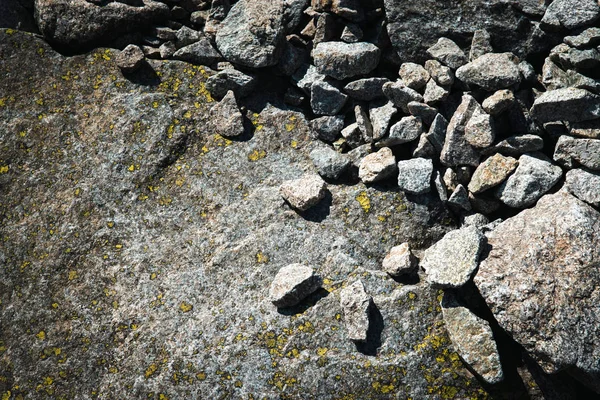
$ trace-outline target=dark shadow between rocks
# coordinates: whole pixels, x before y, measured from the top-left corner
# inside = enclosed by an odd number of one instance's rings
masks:
[[[411,273],[402,275],[397,277],[392,277],[390,276],[395,282],[400,283],[404,285],[415,285],[419,283],[420,283],[421,279],[418,273],[418,269],[415,269],[415,271]]]
[[[161,83],[160,77],[148,62],[145,59],[144,61],[139,69],[133,72],[129,72],[127,73],[123,72],[123,76],[132,83],[140,85],[156,87]]]
[[[277,308],[278,313],[282,315],[288,316],[292,316],[302,314],[307,310],[312,307],[319,301],[329,295],[329,292],[323,288],[319,288],[319,289],[311,294],[303,300],[298,304],[292,307]]]
[[[369,328],[367,332],[367,340],[364,342],[359,342],[355,343],[356,349],[361,353],[368,356],[376,356],[378,348],[382,346],[381,337],[384,327],[384,322],[383,317],[375,303],[372,301],[369,310],[369,322],[370,320]]]
[[[319,223],[323,221],[330,215],[333,198],[331,192],[327,191],[325,196],[319,203],[305,211],[297,211],[300,216],[306,220],[311,222],[315,222]]]

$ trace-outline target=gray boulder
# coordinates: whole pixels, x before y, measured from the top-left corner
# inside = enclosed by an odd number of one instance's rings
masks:
[[[556,121],[561,121],[578,122],[600,118],[600,96],[595,95],[584,89],[570,88],[558,89],[542,93],[535,101],[531,110],[532,116],[541,123]]]
[[[407,193],[418,195],[424,194],[430,192],[431,188],[431,180],[433,172],[433,164],[431,159],[413,158],[414,159],[399,161],[398,164],[398,169],[399,173],[398,178],[398,185],[401,190]]]
[[[597,20],[600,15],[600,7],[596,0],[554,0],[547,8],[541,22],[551,28],[558,29],[562,28],[571,29],[579,28],[590,24]]]
[[[383,89],[383,85],[390,81],[386,78],[380,78],[374,77],[372,78],[366,78],[357,80],[349,83],[344,87],[343,91],[351,97],[358,100],[369,101],[384,97]]]
[[[467,190],[463,184],[458,184],[452,193],[447,200],[448,204],[449,204],[465,211],[471,211],[472,207],[471,203],[469,199],[469,194]]]
[[[600,300],[598,266],[600,258],[600,213],[568,193],[561,192],[541,198],[534,208],[526,210],[503,222],[487,235],[491,250],[481,265],[474,281],[497,321],[541,366],[546,373],[553,373],[563,369],[582,380],[596,391],[600,393],[600,345],[597,339],[600,334],[600,309],[596,306]]]
[[[310,124],[315,137],[320,139],[326,142],[331,142],[335,141],[340,134],[344,126],[344,117],[341,115],[334,116],[325,116],[317,118],[311,121]]]
[[[345,156],[328,147],[323,146],[316,149],[310,153],[310,157],[319,174],[323,177],[334,180],[339,179],[351,164],[350,160]]]
[[[276,65],[283,49],[285,35],[283,18],[284,14],[283,1],[259,0],[239,0],[231,9],[217,31],[215,42],[219,51],[228,61],[248,67],[259,68]]]
[[[470,280],[473,273],[479,264],[479,258],[485,243],[485,237],[478,228],[472,226],[468,226],[463,228],[449,232],[442,239],[426,250],[423,254],[420,265],[425,271],[427,275],[427,281],[436,287],[445,288],[458,288],[464,285]]]
[[[566,177],[565,186],[566,190],[581,200],[595,206],[600,206],[600,173],[596,172],[590,172],[583,169],[575,169],[567,172]]]
[[[522,77],[518,66],[519,60],[513,53],[488,53],[461,67],[456,70],[456,77],[460,80],[468,85],[476,85],[487,91],[494,91],[507,88],[520,83]]]
[[[348,96],[340,92],[337,88],[325,81],[316,81],[311,87],[311,107],[314,113],[318,115],[328,115],[332,116],[337,114],[345,104]]]
[[[511,90],[504,89],[497,91],[483,101],[482,106],[485,111],[491,115],[496,116],[502,113],[507,110],[514,105],[516,100],[514,94]]]
[[[271,284],[269,290],[269,296],[272,303],[277,307],[283,308],[295,306],[309,295],[318,289],[322,284],[322,278],[314,273],[313,268],[305,266],[301,264],[291,264],[280,269]]]
[[[560,137],[556,145],[553,157],[554,160],[567,167],[572,168],[578,163],[592,170],[600,170],[600,140],[596,139],[586,139],[574,138],[565,135]]]
[[[496,191],[496,197],[501,200],[504,204],[514,208],[521,208],[529,206],[533,204],[547,192],[559,181],[562,176],[562,171],[560,167],[554,165],[544,156],[532,153],[521,155],[518,161],[520,163],[514,172]]]
[[[355,43],[333,42],[324,42],[319,44],[312,50],[312,55],[315,65],[319,72],[335,79],[342,80],[354,76],[366,74],[370,72],[378,65],[381,52],[378,47],[373,44],[364,42]]]
[[[426,70],[434,81],[439,85],[444,87],[451,86],[454,82],[455,76],[453,71],[449,67],[442,65],[439,61],[435,60],[427,60],[424,65],[425,70]]]
[[[423,132],[423,124],[420,118],[412,116],[404,117],[390,128],[389,136],[383,139],[378,145],[383,146],[393,146],[414,141],[420,137]]]

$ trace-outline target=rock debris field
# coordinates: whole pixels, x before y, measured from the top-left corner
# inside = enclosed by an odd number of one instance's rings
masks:
[[[405,399],[600,399],[600,4],[591,0],[454,2],[382,0],[7,0],[0,8],[0,393],[3,399]]]

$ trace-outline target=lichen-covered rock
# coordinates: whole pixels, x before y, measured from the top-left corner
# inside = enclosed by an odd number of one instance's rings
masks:
[[[322,284],[322,280],[320,276],[315,274],[313,268],[296,263],[281,268],[278,272],[270,286],[269,291],[269,296],[272,303],[277,307],[290,307],[294,306],[303,300],[309,295],[318,289]]]
[[[340,304],[344,314],[345,325],[347,332],[347,337],[351,340],[357,342],[366,342],[370,325],[370,310],[373,305],[373,300],[371,296],[366,293],[363,282],[359,279],[352,284],[346,287],[340,291]]]
[[[479,258],[485,242],[485,238],[478,228],[472,226],[468,226],[463,228],[449,232],[442,239],[426,250],[423,254],[420,265],[427,272],[427,281],[434,286],[444,288],[458,288],[464,285],[470,280],[473,273],[479,264]]]
[[[600,311],[597,306],[600,296],[598,289],[600,250],[598,245],[600,229],[600,213],[568,193],[561,192],[541,198],[534,208],[522,212],[498,225],[488,236],[491,251],[481,264],[475,282],[499,324],[549,373],[564,369],[589,385],[593,390],[600,391],[600,367],[598,363],[600,348],[596,339],[600,333]]]
[[[282,196],[292,207],[301,211],[304,211],[315,205],[326,196],[327,188],[327,184],[317,175],[308,174],[300,178],[284,182],[280,187],[280,192]]]
[[[217,47],[222,55],[229,61],[249,67],[258,68],[276,65],[283,49],[285,32],[283,23],[284,11],[282,1],[260,0],[239,0],[231,9],[219,27],[215,39]]]

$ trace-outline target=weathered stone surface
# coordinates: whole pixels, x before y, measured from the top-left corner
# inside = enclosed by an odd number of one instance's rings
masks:
[[[472,206],[469,200],[469,194],[467,190],[463,184],[458,184],[452,193],[447,200],[448,204],[452,205],[460,209],[467,211],[471,211]]]
[[[306,93],[310,95],[312,86],[315,82],[324,81],[326,78],[326,76],[318,72],[317,68],[313,65],[305,64],[300,67],[292,77],[298,87]]]
[[[372,153],[363,158],[360,163],[359,172],[359,178],[366,183],[371,183],[383,180],[393,176],[397,173],[398,169],[396,164],[396,160],[390,148],[385,147],[374,153]]]
[[[344,119],[343,115],[337,115],[335,116],[326,116],[317,118],[311,121],[310,125],[315,136],[320,139],[327,142],[331,142],[335,141],[340,134],[342,129],[344,128]]]
[[[221,55],[216,51],[210,42],[207,37],[201,37],[195,42],[182,47],[173,54],[174,59],[185,61],[195,64],[202,65],[211,65],[222,59]]]
[[[354,107],[356,123],[361,132],[364,141],[368,143],[373,142],[373,127],[369,118],[366,108],[359,104]]]
[[[600,367],[598,363],[600,348],[597,338],[600,333],[600,311],[597,306],[600,296],[598,289],[600,250],[598,246],[600,227],[600,213],[564,191],[542,198],[533,209],[527,210],[503,222],[487,235],[492,250],[481,264],[475,282],[499,324],[549,373],[562,369],[575,373],[596,391],[600,390]]]
[[[448,122],[441,114],[437,114],[432,123],[426,136],[428,140],[432,143],[437,153],[441,152],[443,147],[448,126]]]
[[[312,55],[315,65],[320,73],[327,75],[340,80],[358,75],[366,74],[372,71],[379,63],[380,51],[378,47],[373,44],[364,42],[356,43],[332,42],[324,42],[317,45],[313,50]]]
[[[383,270],[389,275],[394,278],[397,278],[409,274],[414,273],[417,267],[418,260],[417,259],[412,252],[409,243],[404,243],[393,247],[385,257],[382,263]]]
[[[413,141],[420,137],[423,132],[423,124],[420,118],[412,116],[404,117],[390,128],[389,136],[383,139],[379,144],[383,146],[392,146]]]
[[[468,186],[469,191],[475,194],[477,194],[496,186],[503,182],[517,167],[518,161],[511,157],[506,157],[500,154],[495,154],[487,159],[479,165],[473,174]]]
[[[432,57],[443,64],[455,70],[467,63],[468,61],[467,57],[460,47],[453,41],[447,38],[442,37],[432,46],[427,49],[427,53]]]
[[[158,75],[156,86],[124,79],[114,61],[116,51],[100,49],[86,55],[63,57],[37,37],[0,30],[1,77],[0,89],[6,105],[0,108],[2,155],[0,165],[0,227],[2,267],[0,271],[0,318],[2,344],[0,392],[33,399],[42,396],[71,399],[97,397],[118,399],[155,397],[212,399],[257,396],[271,399],[313,397],[327,400],[342,397],[441,397],[443,388],[455,387],[457,399],[477,396],[482,387],[457,360],[442,324],[437,293],[424,282],[402,285],[388,278],[379,265],[392,243],[409,242],[417,250],[440,238],[448,229],[449,214],[438,200],[428,196],[415,202],[393,187],[382,191],[362,185],[330,185],[333,202],[324,201],[301,215],[288,209],[277,190],[280,183],[314,169],[308,156],[313,147],[310,129],[302,114],[268,105],[277,102],[258,91],[243,100],[250,118],[259,124],[249,139],[228,141],[210,131],[208,111],[215,103],[201,89],[207,78],[200,68],[178,61],[147,61]],[[268,300],[268,287],[280,267],[299,262],[314,266],[327,283],[300,308],[281,314]],[[341,282],[350,282],[359,275],[381,312],[373,318],[376,336],[362,347],[347,340],[337,293]],[[32,100],[33,90],[44,99],[41,105]],[[36,390],[50,376],[54,382]],[[373,391],[381,383],[387,392]],[[95,360],[107,360],[100,368]]]
[[[40,31],[49,42],[73,50],[82,50],[94,45],[105,44],[127,33],[139,31],[149,26],[167,20],[169,13],[169,9],[167,5],[151,0],[143,0],[135,6],[118,2],[111,2],[101,5],[83,0],[35,0],[35,18]]]
[[[542,19],[542,23],[557,29],[563,27],[569,29],[573,29],[588,25],[592,23],[600,17],[600,7],[595,0],[554,0],[548,7]]]
[[[532,116],[541,123],[556,121],[561,121],[578,122],[600,118],[600,96],[595,95],[584,89],[567,88],[548,91],[542,94],[536,99],[531,110]]]
[[[398,185],[400,189],[408,193],[418,195],[428,193],[431,189],[431,181],[433,170],[433,164],[431,159],[414,158],[413,159],[400,161],[398,163],[398,169],[399,173],[398,178]]]
[[[138,46],[134,45],[129,45],[117,55],[116,60],[117,64],[122,71],[128,73],[134,72],[142,66],[145,59],[144,53]]]
[[[496,116],[502,113],[508,109],[515,104],[515,98],[514,94],[511,90],[503,89],[504,90],[499,90],[487,98],[483,101],[482,106],[485,111],[491,115]]]
[[[430,105],[424,103],[414,102],[410,102],[407,106],[410,114],[421,119],[426,125],[431,125],[434,120],[438,114],[438,110]]]
[[[479,163],[480,153],[472,146],[467,141],[465,137],[465,128],[475,109],[479,106],[475,99],[469,95],[464,95],[461,103],[453,115],[448,125],[443,148],[442,147],[440,158],[443,165],[452,166],[468,165],[477,166]]]
[[[284,182],[280,187],[280,192],[282,196],[292,207],[301,211],[304,211],[317,204],[320,200],[324,198],[327,192],[327,184],[317,175],[307,174],[300,178]]]
[[[469,54],[469,61],[473,61],[479,57],[484,55],[488,53],[493,53],[493,48],[491,42],[491,35],[484,29],[478,29],[473,33],[473,37]]]
[[[439,241],[424,252],[420,265],[427,272],[427,281],[434,286],[444,288],[457,288],[462,286],[470,280],[473,273],[479,264],[479,258],[485,242],[485,237],[478,228],[472,226],[468,226],[460,229],[449,232]]]
[[[309,295],[318,289],[322,284],[322,280],[320,276],[315,274],[313,268],[296,263],[287,266],[280,269],[274,279],[269,288],[269,296],[272,303],[277,307],[290,307],[294,306],[303,300]]]
[[[465,126],[464,133],[465,140],[472,146],[476,148],[485,148],[489,146],[494,142],[495,136],[495,126],[494,121],[490,115],[486,113],[480,105],[476,103],[470,118]]]
[[[534,152],[542,149],[544,145],[544,141],[539,135],[527,134],[525,135],[521,135],[513,136],[501,141],[493,147],[490,151],[499,153],[510,156],[519,156],[525,153]]]
[[[461,305],[450,292],[446,292],[441,302],[444,324],[455,347],[458,353],[461,357],[482,379],[488,383],[493,384],[499,383],[504,379],[504,375],[496,343],[490,326],[488,322],[478,317],[467,308]]]
[[[384,97],[383,89],[383,85],[390,81],[386,78],[375,78],[366,78],[357,80],[349,83],[344,87],[343,91],[351,97],[360,100],[369,101]]]
[[[555,148],[553,159],[561,164],[571,168],[577,163],[578,163],[592,170],[600,170],[600,140],[594,139],[584,139],[574,138],[567,136],[561,136],[558,141]]]
[[[242,98],[248,96],[256,86],[257,81],[255,77],[232,68],[230,69],[226,69],[208,78],[205,85],[207,90],[214,96],[217,98],[221,98],[226,95],[228,91],[232,90],[238,97]]]
[[[593,27],[585,30],[579,34],[574,36],[566,36],[564,39],[564,43],[572,47],[579,48],[583,48],[587,47],[594,46],[600,43],[600,28]]]
[[[423,97],[423,101],[428,104],[435,104],[446,100],[450,93],[449,88],[438,85],[434,79],[430,79],[427,83]]]
[[[388,82],[383,85],[383,91],[385,95],[396,107],[400,108],[403,112],[408,113],[408,103],[412,101],[423,102],[423,96],[413,89],[409,88],[401,81],[396,82]]]
[[[562,176],[562,171],[560,167],[554,165],[544,156],[534,153],[524,154],[518,160],[519,164],[514,173],[497,189],[496,194],[497,198],[510,207],[519,208],[526,207],[532,205],[556,184]]]
[[[363,38],[364,34],[362,30],[359,25],[355,24],[347,24],[344,28],[341,35],[341,40],[347,43],[355,43],[360,42]]]
[[[429,74],[424,67],[419,64],[413,63],[403,63],[400,68],[399,73],[400,77],[407,87],[412,89],[417,90],[425,86],[430,78]]]
[[[569,134],[573,136],[592,139],[600,139],[600,120],[591,120],[577,123],[569,124]]]
[[[337,114],[345,104],[348,96],[340,92],[337,88],[325,81],[316,81],[311,87],[311,107],[314,113],[318,115],[328,115],[332,116]]]
[[[346,156],[339,153],[329,147],[323,146],[310,152],[310,157],[318,172],[322,176],[329,179],[339,179],[350,166],[350,161]]]
[[[569,192],[581,200],[595,206],[600,206],[600,173],[596,172],[591,172],[581,169],[575,169],[567,172],[566,176],[565,187]]]
[[[449,67],[442,65],[439,61],[435,60],[427,60],[424,65],[424,67],[434,81],[441,86],[448,86],[453,85],[455,76],[453,71]]]
[[[340,304],[343,311],[347,335],[350,340],[357,342],[365,342],[367,339],[367,335],[370,325],[370,310],[373,305],[373,300],[371,296],[366,293],[363,282],[360,279],[340,291]]]
[[[211,109],[211,121],[215,130],[219,135],[227,137],[235,137],[243,135],[244,131],[243,117],[239,109],[235,95],[233,91],[229,91],[220,102]]]
[[[356,122],[345,127],[341,132],[342,136],[345,141],[345,144],[353,148],[357,147],[364,143],[363,136],[361,130]],[[335,142],[334,145],[335,148]]]
[[[237,64],[255,68],[259,68],[276,65],[283,49],[284,39],[283,10],[283,2],[266,0],[239,0],[231,9],[221,24],[216,35],[216,45],[220,52],[227,60]]]
[[[382,104],[378,103],[371,103],[369,110],[369,116],[371,123],[373,127],[373,140],[376,141],[381,139],[388,133],[388,129],[391,121],[398,111],[391,102],[386,102]]]
[[[518,66],[519,59],[511,53],[488,53],[461,67],[456,70],[456,77],[463,82],[469,85],[476,85],[487,91],[494,91],[507,88],[520,83],[522,78]]]

